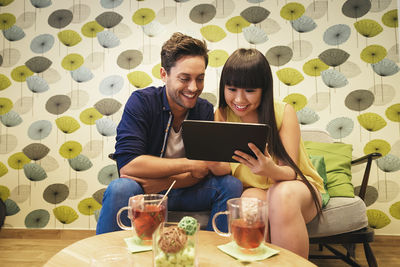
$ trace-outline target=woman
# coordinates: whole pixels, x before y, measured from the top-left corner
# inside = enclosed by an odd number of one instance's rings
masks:
[[[309,251],[309,240],[306,226],[321,210],[321,196],[320,192],[324,192],[323,181],[310,162],[300,138],[300,131],[296,113],[292,106],[278,101],[274,101],[273,94],[273,81],[270,66],[263,54],[255,49],[237,49],[228,59],[224,66],[221,76],[219,92],[219,107],[215,115],[215,120],[222,121],[253,123],[264,123],[270,125],[270,132],[265,151],[261,151],[254,145],[250,143],[249,146],[256,156],[256,158],[240,151],[235,151],[234,159],[239,162],[231,164],[232,174],[243,182],[245,189],[241,197],[254,197],[268,201],[269,210],[269,233],[268,240],[272,243],[292,251],[307,259]]]

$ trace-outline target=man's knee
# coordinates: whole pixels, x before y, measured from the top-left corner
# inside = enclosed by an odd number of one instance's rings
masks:
[[[235,177],[230,175],[226,175],[217,178],[220,183],[220,186],[225,189],[228,193],[232,194],[232,197],[240,197],[240,194],[241,196],[243,190],[243,186],[241,181]]]
[[[131,196],[139,194],[143,194],[143,190],[141,186],[135,181],[131,179],[125,178],[119,178],[110,182],[110,184],[108,185],[103,198],[112,198],[117,195],[119,199],[122,196]]]

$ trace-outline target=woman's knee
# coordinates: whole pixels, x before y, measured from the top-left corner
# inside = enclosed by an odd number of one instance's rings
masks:
[[[271,215],[275,213],[279,213],[279,216],[283,216],[286,213],[293,214],[296,209],[296,206],[300,207],[297,196],[298,192],[296,190],[296,186],[293,185],[292,181],[287,181],[283,182],[280,182],[273,185],[269,190],[268,198],[269,208]]]
[[[263,189],[257,188],[249,188],[245,190],[244,191],[241,196],[242,197],[256,198],[262,200],[267,200],[267,193]]]

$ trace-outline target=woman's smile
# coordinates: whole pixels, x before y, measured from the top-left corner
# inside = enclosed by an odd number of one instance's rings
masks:
[[[248,107],[248,105],[240,105],[233,103],[234,106],[236,110],[241,111],[245,111]]]

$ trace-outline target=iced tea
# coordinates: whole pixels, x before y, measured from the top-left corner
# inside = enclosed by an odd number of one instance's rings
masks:
[[[241,247],[245,249],[251,249],[256,248],[260,245],[264,238],[265,227],[265,223],[262,221],[258,221],[250,223],[241,218],[232,220],[231,225],[231,229],[233,237],[237,244]]]
[[[166,213],[166,207],[162,205],[159,206],[150,204],[144,206],[144,209],[136,209],[139,207],[134,207],[132,210],[132,217],[131,219],[135,229],[136,233],[140,239],[145,240],[151,240],[153,232],[154,232],[161,222],[165,221]]]

